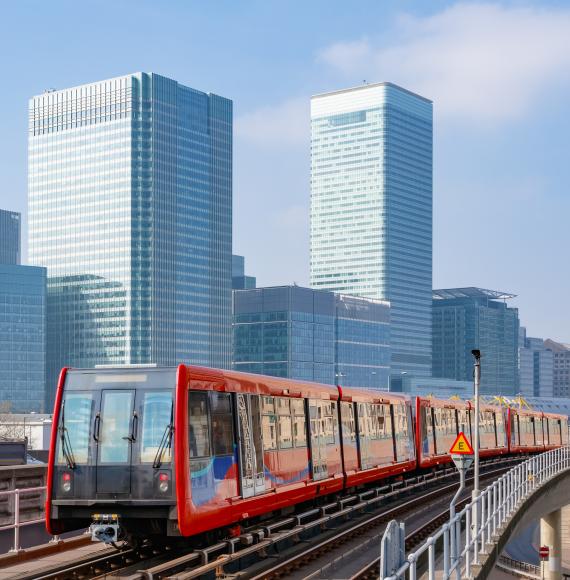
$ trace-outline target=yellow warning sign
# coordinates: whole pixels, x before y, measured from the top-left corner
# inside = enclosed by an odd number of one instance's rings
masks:
[[[470,455],[474,454],[473,449],[469,441],[463,432],[460,432],[455,441],[450,449],[450,454]]]

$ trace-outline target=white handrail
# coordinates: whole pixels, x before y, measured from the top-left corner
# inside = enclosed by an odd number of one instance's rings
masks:
[[[408,555],[407,560],[394,575],[382,580],[395,580],[407,577],[411,580],[417,580],[417,561],[428,550],[428,579],[433,580],[436,576],[436,544],[443,535],[443,580],[447,580],[455,572],[456,578],[471,577],[472,566],[479,563],[480,555],[485,554],[485,546],[492,542],[493,535],[506,523],[530,494],[560,472],[570,469],[570,447],[566,446],[536,455],[514,467],[490,485],[428,539],[416,550]],[[457,539],[462,544],[455,549],[453,544]],[[465,531],[463,542],[460,531],[463,527]],[[451,554],[459,554],[453,561]]]
[[[20,528],[24,526],[36,524],[44,522],[45,518],[43,517],[30,520],[21,521],[20,514],[20,496],[31,493],[44,492],[47,490],[47,486],[37,486],[39,487],[17,489],[0,491],[0,497],[9,496],[14,496],[14,502],[13,506],[14,516],[14,523],[8,525],[0,526],[0,532],[12,529],[14,530],[13,545],[9,551],[10,552],[17,552],[21,551],[20,540]],[[52,541],[57,541],[59,540],[58,536],[52,536]],[[42,503],[40,508],[40,509],[44,508]]]

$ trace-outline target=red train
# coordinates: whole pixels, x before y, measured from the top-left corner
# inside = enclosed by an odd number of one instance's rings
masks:
[[[48,531],[54,534],[91,525],[93,538],[110,542],[143,534],[147,536],[194,536],[205,532],[226,533],[229,528],[298,504],[419,469],[427,469],[451,461],[447,451],[460,430],[471,436],[473,411],[470,403],[418,397],[414,400],[392,393],[339,387],[182,365],[177,368],[120,367],[116,369],[62,370],[57,390],[48,469],[46,520]],[[532,452],[568,444],[567,417],[481,405],[481,456]]]

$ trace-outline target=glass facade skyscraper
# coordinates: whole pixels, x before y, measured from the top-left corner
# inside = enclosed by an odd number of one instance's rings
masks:
[[[232,289],[251,289],[256,287],[256,277],[245,275],[245,257],[238,255],[232,255]]]
[[[516,295],[471,287],[463,288],[433,290],[433,376],[464,381],[473,381],[473,364],[472,349],[479,349],[481,353],[481,393],[492,394],[512,395],[518,392],[518,366],[519,324],[518,308],[507,307],[506,301]]]
[[[21,214],[19,213],[0,209],[0,264],[9,264],[16,265],[21,263]]]
[[[218,367],[231,366],[232,133],[232,101],[219,96],[200,92],[154,73],[138,73],[68,89],[44,93],[29,100],[29,262],[48,267],[48,383],[51,395],[60,366],[90,367],[97,364],[154,363],[168,365],[182,361]]]
[[[553,351],[545,347],[545,341],[541,338],[531,337],[527,336],[526,327],[520,327],[519,334],[519,392],[526,397],[553,397],[553,382],[554,360]]]
[[[234,370],[348,386],[387,389],[390,368],[389,323],[389,303],[292,286],[234,290]]]
[[[311,261],[310,280],[313,288],[390,301],[391,308],[392,383],[397,390],[403,373],[429,377],[431,373],[432,210],[432,102],[391,83],[378,83],[316,96],[311,99]]]
[[[0,369],[0,406],[4,412],[43,412],[46,381],[46,272],[45,268],[16,265],[0,265]]]

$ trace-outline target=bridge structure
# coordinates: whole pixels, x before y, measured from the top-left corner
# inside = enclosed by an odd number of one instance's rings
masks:
[[[570,447],[562,447],[530,458],[514,467],[491,484],[452,518],[428,538],[422,545],[407,556],[397,569],[384,576],[381,580],[389,580],[426,578],[430,580],[454,578],[488,578],[509,540],[533,521],[540,520],[540,545],[548,549],[548,557],[542,563],[538,574],[523,572],[520,576],[540,578],[546,580],[559,580],[563,578],[561,567],[563,532],[561,512],[564,506],[570,506]]]

